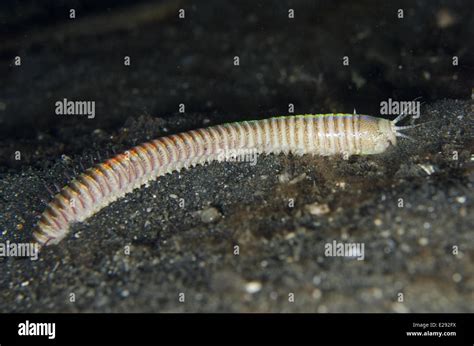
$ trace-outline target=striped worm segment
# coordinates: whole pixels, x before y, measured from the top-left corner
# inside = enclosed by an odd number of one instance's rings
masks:
[[[164,137],[136,146],[85,171],[60,191],[49,204],[40,219],[34,232],[34,237],[40,245],[56,244],[65,237],[72,223],[83,221],[114,201],[142,185],[167,173],[216,160],[223,150],[236,150],[243,149],[252,150],[258,154],[271,154],[285,153],[323,155],[343,154],[348,155],[364,155],[381,153],[387,149],[390,144],[396,145],[397,128],[396,122],[364,115],[342,114],[323,114],[277,117],[263,120],[232,123],[186,132]]]

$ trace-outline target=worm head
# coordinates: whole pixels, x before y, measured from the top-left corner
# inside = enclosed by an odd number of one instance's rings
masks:
[[[392,145],[396,145],[397,141],[397,133],[394,125],[391,121],[384,119],[366,116],[361,120],[360,137],[360,141],[362,149],[362,154],[367,155],[383,153],[389,147]]]

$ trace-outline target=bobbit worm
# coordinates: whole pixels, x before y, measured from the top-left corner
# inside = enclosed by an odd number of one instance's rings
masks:
[[[258,154],[275,154],[284,153],[322,155],[367,155],[383,153],[387,148],[397,143],[397,137],[407,137],[399,131],[415,126],[396,126],[407,115],[401,115],[392,121],[367,115],[349,114],[317,114],[276,117],[268,119],[224,124],[163,137],[136,146],[86,170],[56,194],[43,213],[33,233],[34,238],[40,246],[59,243],[67,234],[71,224],[83,221],[111,203],[137,188],[167,173],[218,160],[224,150],[251,150]]]

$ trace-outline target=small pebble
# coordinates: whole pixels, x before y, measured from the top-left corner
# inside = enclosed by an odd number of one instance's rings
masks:
[[[217,209],[213,207],[209,207],[199,212],[200,217],[202,222],[207,223],[211,223],[216,221],[220,219],[222,215],[221,214]]]
[[[409,311],[409,309],[402,303],[400,303],[396,302],[398,303],[393,303],[392,306],[393,311],[397,313],[408,313]]]
[[[289,240],[295,238],[295,236],[296,236],[294,232],[291,232],[285,235],[285,240]]]
[[[427,238],[425,237],[423,237],[418,240],[419,245],[424,246],[428,245],[429,242]]]
[[[289,180],[289,185],[292,185],[297,183],[305,179],[306,177],[306,173],[304,173],[300,175],[290,181]]]
[[[262,287],[262,285],[260,282],[256,281],[252,281],[245,284],[245,291],[248,293],[252,294],[256,293],[260,291]]]
[[[317,286],[321,283],[321,277],[319,276],[314,276],[312,280],[313,284]]]
[[[327,313],[328,311],[327,307],[324,305],[322,305],[318,307],[317,312],[320,313]]]
[[[419,167],[428,175],[430,175],[434,173],[435,171],[435,167],[433,165],[429,164],[418,164]]]
[[[380,288],[376,287],[374,289],[373,287],[372,293],[374,298],[377,299],[381,299],[383,296],[383,292]]]
[[[326,204],[320,204],[316,202],[315,203],[309,204],[305,206],[305,208],[310,214],[318,216],[321,215],[327,214],[330,210],[328,205]]]
[[[402,243],[400,247],[403,252],[405,252],[409,253],[411,250],[410,246],[408,244]]]
[[[314,289],[312,293],[312,297],[315,299],[320,299],[322,295],[322,293],[320,289],[316,288],[317,289]]]
[[[290,175],[288,173],[285,173],[278,175],[278,179],[280,183],[287,183],[290,179]]]

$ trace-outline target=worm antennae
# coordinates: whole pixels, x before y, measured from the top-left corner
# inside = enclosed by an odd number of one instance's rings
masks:
[[[391,121],[393,125],[395,125],[400,122],[404,119],[410,114],[407,113],[401,113],[401,114],[397,116],[394,120]]]
[[[413,125],[401,126],[395,126],[395,124],[393,124],[393,121],[392,121],[393,127],[395,131],[403,130],[415,128],[421,126],[427,125],[428,124],[438,122],[442,120],[430,120],[432,121],[428,121],[421,123]]]
[[[410,129],[418,127],[425,124],[426,123],[422,123],[420,124],[404,126],[396,126],[393,128],[397,131]]]
[[[396,137],[399,137],[407,139],[413,141],[414,141],[416,140],[412,137],[399,132],[396,132]]]

